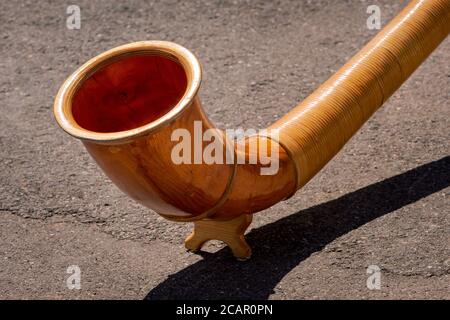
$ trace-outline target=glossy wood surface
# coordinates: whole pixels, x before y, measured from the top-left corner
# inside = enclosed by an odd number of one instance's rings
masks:
[[[190,218],[202,215],[215,206],[227,189],[228,182],[233,174],[233,166],[218,164],[209,165],[189,164],[175,164],[171,158],[171,151],[179,141],[171,141],[171,133],[179,127],[194,132],[194,121],[202,121],[209,128],[208,123],[201,112],[199,103],[196,99],[184,113],[169,126],[165,126],[156,132],[135,139],[126,143],[111,146],[89,142],[85,142],[85,147],[103,170],[116,185],[134,199],[144,205],[167,217],[180,218]]]
[[[178,142],[170,140],[173,129],[182,128],[194,133],[194,121],[203,121],[203,131],[213,127],[205,117],[198,99],[174,122],[158,131],[123,144],[116,144],[112,146],[88,142],[84,142],[86,148],[102,169],[115,184],[135,200],[159,213],[167,218],[177,220],[194,220],[200,217],[214,217],[218,219],[231,219],[243,213],[251,213],[259,211],[278,202],[294,192],[294,166],[292,162],[282,149],[279,150],[280,168],[276,175],[266,176],[260,174],[261,165],[247,165],[226,164],[224,159],[222,164],[175,164],[171,158],[171,151]],[[263,136],[255,139],[267,140]],[[204,141],[203,149],[208,144]]]

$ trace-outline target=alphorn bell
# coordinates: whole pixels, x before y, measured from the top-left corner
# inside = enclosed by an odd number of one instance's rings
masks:
[[[198,96],[202,76],[200,63],[191,52],[177,44],[161,41],[145,41],[132,43],[111,49],[91,59],[70,75],[61,87],[55,99],[54,114],[59,125],[69,134],[81,140],[87,150],[110,179],[130,197],[168,219],[176,221],[194,222],[194,230],[184,243],[189,250],[197,251],[207,240],[218,239],[229,245],[235,257],[242,259],[250,257],[251,251],[244,238],[244,233],[251,222],[252,214],[267,208],[291,196],[311,179],[344,145],[381,105],[385,102],[445,38],[450,30],[450,0],[416,0],[410,2],[399,14],[337,72],[301,103],[269,127],[266,134],[255,134],[235,143],[222,131],[214,127],[205,114]],[[188,161],[180,163],[173,160],[173,152],[179,145],[179,140],[174,139],[174,132],[195,135],[200,130],[200,135],[215,132],[214,143],[223,149],[219,160],[211,163]],[[269,149],[270,159],[277,159],[277,171],[271,174],[260,174],[268,165],[260,156],[262,148]],[[255,159],[257,161],[226,161],[230,154],[232,158]],[[208,146],[207,141],[200,141],[200,150]]]

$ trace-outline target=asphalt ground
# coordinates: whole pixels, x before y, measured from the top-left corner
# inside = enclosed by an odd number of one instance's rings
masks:
[[[101,172],[79,142],[58,128],[52,114],[53,99],[64,79],[86,60],[110,48],[133,41],[158,39],[178,42],[196,53],[204,68],[204,79],[200,94],[206,112],[217,126],[223,128],[264,128],[289,110],[321,84],[377,32],[366,27],[367,5],[379,4],[383,26],[405,5],[405,1],[358,1],[326,0],[304,1],[77,1],[70,1],[81,8],[81,29],[69,30],[66,26],[67,1],[0,1],[0,8],[0,299],[39,298],[62,299],[94,298],[167,299],[175,298],[326,299],[373,299],[450,298],[450,102],[450,39],[446,40],[316,177],[292,198],[256,215],[247,238],[254,251],[252,259],[243,263],[233,260],[229,249],[216,242],[210,243],[201,255],[186,252],[182,244],[192,225],[167,221],[126,197]],[[372,265],[380,267],[381,290],[369,290],[367,268]],[[81,272],[81,290],[69,289],[67,267],[77,265]]]

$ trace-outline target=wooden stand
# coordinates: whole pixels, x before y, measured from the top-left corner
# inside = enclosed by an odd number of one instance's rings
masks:
[[[201,220],[194,222],[194,231],[185,239],[185,246],[189,251],[198,252],[207,240],[220,240],[227,244],[230,248],[234,256],[239,260],[246,260],[250,258],[251,254],[251,249],[245,240],[244,234],[246,230],[251,223],[252,219],[252,214],[245,214],[231,220],[223,221],[208,219]]]

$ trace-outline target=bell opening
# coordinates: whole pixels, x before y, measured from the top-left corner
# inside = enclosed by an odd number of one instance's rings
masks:
[[[150,123],[160,118],[177,105],[187,90],[188,82],[186,73],[182,65],[173,59],[165,56],[152,54],[143,54],[141,55],[125,56],[106,65],[95,71],[80,84],[73,97],[71,109],[74,121],[84,129],[95,132],[104,133],[111,133],[134,129]]]

